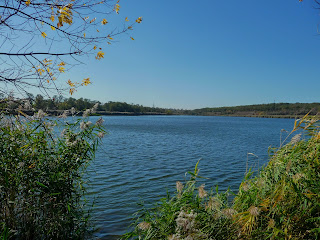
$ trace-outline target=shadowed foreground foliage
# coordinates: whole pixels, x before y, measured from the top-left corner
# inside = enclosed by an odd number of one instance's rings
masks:
[[[270,157],[270,162],[256,174],[249,172],[241,184],[239,191],[230,205],[228,201],[229,191],[224,193],[214,192],[206,192],[203,185],[197,187],[198,170],[197,165],[189,180],[184,185],[177,181],[177,190],[174,196],[163,199],[152,209],[143,209],[137,213],[136,220],[130,232],[122,236],[122,239],[162,239],[175,240],[182,239],[186,240],[199,239],[295,239],[320,239],[320,133],[315,121],[305,119],[296,122],[292,133],[302,127],[311,136],[300,141],[301,134],[295,135],[290,142],[275,151]]]
[[[88,221],[90,216],[89,211],[85,210],[86,202],[84,198],[85,191],[85,181],[82,177],[86,168],[93,158],[99,139],[105,133],[101,125],[102,120],[93,125],[85,118],[74,119],[70,122],[63,120],[59,122],[44,117],[44,113],[40,111],[31,119],[24,119],[18,116],[14,117],[0,116],[0,235],[0,239],[83,239],[87,237],[91,228]]]

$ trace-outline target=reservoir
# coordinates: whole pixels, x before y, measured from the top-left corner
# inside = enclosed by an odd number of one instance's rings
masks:
[[[148,206],[166,196],[167,192],[174,193],[176,181],[183,181],[189,178],[185,173],[193,170],[198,160],[201,159],[199,165],[200,171],[199,175],[208,178],[200,183],[205,183],[206,191],[219,185],[219,190],[224,191],[230,187],[231,191],[236,192],[244,176],[247,166],[256,170],[268,162],[268,147],[279,147],[281,138],[283,141],[287,134],[284,130],[291,132],[294,124],[294,119],[249,118],[233,117],[179,116],[104,116],[104,124],[108,133],[104,138],[94,161],[88,169],[87,176],[89,180],[88,198],[96,197],[93,213],[93,222],[98,229],[95,235],[98,239],[115,239],[126,231],[131,222],[131,217],[139,208],[138,204],[142,201]],[[90,117],[90,121],[94,122],[100,117]]]

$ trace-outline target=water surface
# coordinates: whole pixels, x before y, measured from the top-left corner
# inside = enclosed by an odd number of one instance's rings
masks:
[[[109,133],[103,140],[103,144],[97,154],[96,159],[89,169],[89,176],[91,184],[89,192],[97,196],[93,217],[95,223],[99,229],[96,235],[99,239],[117,239],[117,235],[125,233],[130,222],[131,215],[138,210],[137,203],[143,200],[147,203],[152,203],[166,196],[166,188],[172,193],[175,189],[175,181],[184,181],[185,173],[193,170],[197,161],[201,159],[199,166],[201,175],[210,178],[205,181],[207,190],[219,184],[219,189],[225,190],[229,187],[236,192],[245,173],[248,153],[256,154],[248,156],[248,165],[257,168],[268,161],[268,146],[278,147],[280,143],[280,135],[281,129],[292,130],[294,120],[290,119],[247,118],[235,117],[170,116],[104,116],[104,123]],[[91,117],[90,120],[94,122],[98,117]]]

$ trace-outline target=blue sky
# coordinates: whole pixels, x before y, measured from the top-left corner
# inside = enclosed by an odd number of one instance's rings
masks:
[[[123,35],[118,38],[118,42],[105,48],[105,59],[98,61],[91,57],[84,61],[88,63],[70,72],[73,79],[88,77],[92,78],[93,84],[78,90],[74,97],[82,97],[102,101],[122,101],[149,106],[190,109],[206,107],[230,106],[278,102],[319,102],[320,76],[319,60],[320,56],[320,36],[317,32],[317,27],[320,22],[319,11],[313,1],[283,0],[258,1],[254,0],[226,0],[222,1],[212,0],[194,1],[184,0],[164,1],[146,0],[122,0],[119,18],[128,17],[132,19],[142,16],[144,21],[136,26],[131,35]],[[128,36],[133,36],[135,40],[130,40]]]

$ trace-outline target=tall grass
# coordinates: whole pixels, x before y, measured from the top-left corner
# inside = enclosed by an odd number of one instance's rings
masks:
[[[203,185],[198,184],[198,163],[193,173],[189,172],[191,179],[184,183],[177,182],[177,188],[174,195],[163,199],[151,209],[142,209],[137,214],[129,232],[123,235],[121,239],[162,239],[175,240],[182,239],[186,240],[199,239],[258,239],[320,239],[320,133],[316,119],[308,119],[306,115],[303,119],[296,121],[293,129],[286,140],[292,137],[291,142],[283,141],[280,148],[275,150],[271,156],[268,165],[262,168],[256,173],[249,171],[240,185],[238,192],[230,205],[228,199],[229,191],[221,193],[217,190],[213,192],[206,192]],[[293,136],[300,129],[305,130],[308,137],[300,140],[301,134]]]
[[[298,140],[299,135],[294,136],[290,142],[285,145],[272,156],[267,166],[261,170],[258,176],[250,178],[250,172],[242,183],[234,201],[234,207],[239,213],[234,220],[236,225],[239,229],[239,233],[243,238],[254,239],[319,239],[320,229],[320,133],[314,123],[307,122],[305,128],[311,137],[307,140]],[[253,207],[256,211],[256,214],[252,214]]]
[[[230,192],[219,193],[218,188],[213,192],[207,192],[204,185],[199,185],[197,180],[200,176],[199,175],[198,163],[195,168],[194,172],[188,172],[191,178],[184,183],[176,182],[176,191],[172,198],[169,194],[151,209],[142,208],[137,214],[136,220],[132,225],[134,229],[130,232],[122,236],[122,239],[181,239],[209,239],[213,236],[217,239],[224,239],[222,238],[232,239],[235,230],[232,225],[232,216],[236,213],[228,206],[228,199]]]
[[[0,239],[83,239],[89,236],[90,226],[89,222],[90,214],[85,208],[86,203],[84,196],[86,191],[83,176],[84,171],[93,158],[100,138],[104,133],[100,120],[99,124],[90,124],[87,119],[75,119],[69,122],[64,120],[58,121],[43,117],[44,113],[40,111],[33,119],[23,120],[21,116],[12,117],[0,116],[0,123]]]

